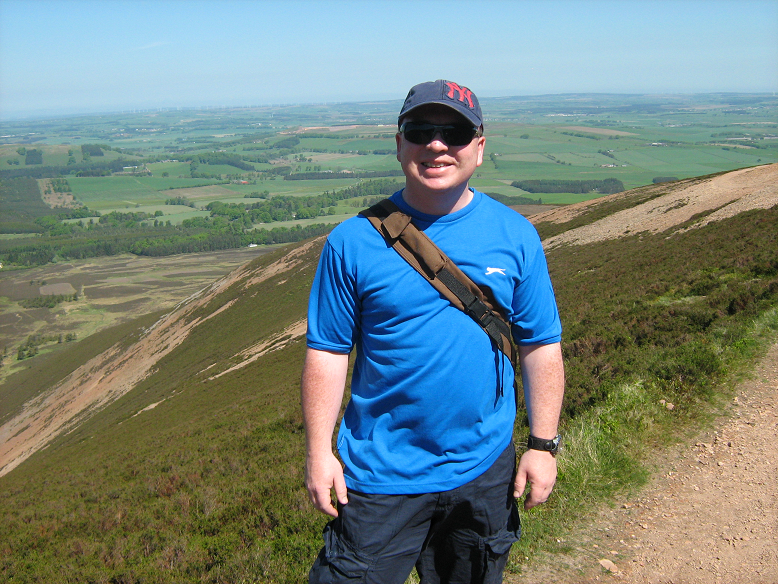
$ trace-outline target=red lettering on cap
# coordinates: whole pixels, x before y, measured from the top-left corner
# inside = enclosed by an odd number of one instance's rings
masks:
[[[471,97],[472,93],[467,87],[460,87],[457,83],[447,81],[446,83],[449,89],[447,97],[453,99],[456,91],[459,95],[457,99],[463,103],[466,99],[470,108],[474,107]]]

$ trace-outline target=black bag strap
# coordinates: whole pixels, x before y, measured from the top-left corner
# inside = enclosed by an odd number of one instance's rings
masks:
[[[501,313],[490,289],[485,286],[481,288],[457,267],[434,242],[413,224],[411,217],[403,212],[390,199],[386,199],[359,213],[366,217],[392,247],[435,288],[457,308],[469,315],[489,336],[494,343],[509,359],[515,368],[515,352],[511,339],[510,326],[505,316]]]

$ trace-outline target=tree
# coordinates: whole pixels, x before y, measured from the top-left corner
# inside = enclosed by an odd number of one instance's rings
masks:
[[[43,164],[42,154],[44,153],[40,150],[34,149],[26,150],[25,159],[25,164],[30,165]]]

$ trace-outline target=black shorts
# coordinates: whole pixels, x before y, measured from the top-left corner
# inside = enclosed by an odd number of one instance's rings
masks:
[[[309,574],[309,583],[330,583],[403,584],[415,565],[423,584],[446,583],[500,583],[511,545],[520,538],[520,526],[517,506],[513,494],[513,481],[515,474],[515,450],[512,443],[485,473],[469,483],[450,491],[416,495],[393,495],[365,494],[349,490],[349,504],[339,507],[339,516],[324,528],[325,544]]]

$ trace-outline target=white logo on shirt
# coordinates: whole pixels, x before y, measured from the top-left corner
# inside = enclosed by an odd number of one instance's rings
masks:
[[[486,275],[490,275],[494,273],[499,273],[502,275],[506,275],[505,272],[505,268],[499,268],[487,267],[486,274]]]

